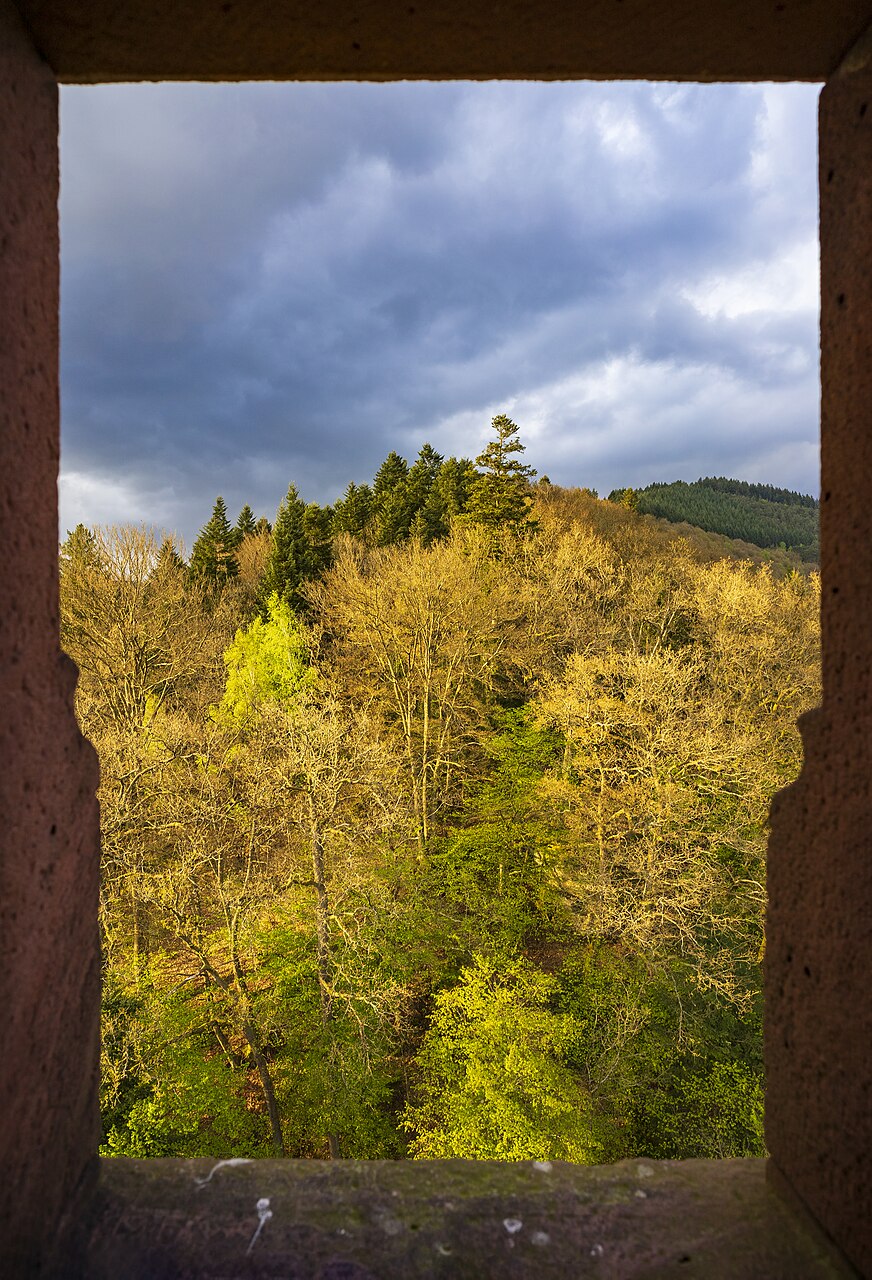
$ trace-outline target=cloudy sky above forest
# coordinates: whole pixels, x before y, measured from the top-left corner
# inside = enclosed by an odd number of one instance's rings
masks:
[[[233,518],[243,501],[271,519],[291,480],[307,500],[332,501],[351,480],[367,481],[391,448],[412,459],[425,440],[447,456],[479,453],[493,415],[505,411],[519,423],[529,462],[556,483],[600,489],[717,473],[817,492],[818,387],[815,87],[533,83],[189,86],[185,85],[66,87],[62,93],[62,533],[77,522],[146,521],[192,538],[221,492]]]

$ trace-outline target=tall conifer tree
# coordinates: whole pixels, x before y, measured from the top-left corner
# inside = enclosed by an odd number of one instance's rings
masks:
[[[394,451],[390,452],[376,474],[373,485],[373,530],[375,542],[379,545],[391,545],[404,540],[408,537],[412,516],[408,483],[409,471],[407,461]]]
[[[449,517],[461,515],[466,511],[472,486],[476,479],[476,473],[474,465],[469,459],[450,457],[442,464],[434,486],[444,506]]]
[[[315,503],[308,503],[303,514],[303,530],[308,543],[307,564],[307,576],[317,576],[332,563],[332,526],[333,510],[328,506],[321,506]]]
[[[332,528],[333,534],[346,533],[362,538],[366,533],[372,516],[373,495],[370,486],[366,484],[359,485],[350,482],[343,497],[337,501],[333,509]]]
[[[305,526],[306,504],[300,499],[296,486],[292,483],[277,513],[272,535],[272,544],[264,573],[258,588],[258,600],[263,612],[271,595],[276,594],[296,608],[303,603],[298,591],[304,581],[314,574],[310,545]]]
[[[537,471],[518,460],[517,456],[526,450],[518,437],[519,427],[509,418],[502,413],[493,418],[492,427],[495,437],[475,460],[479,473],[471,488],[466,514],[473,522],[494,528],[511,527],[518,529],[529,524],[529,503],[530,481]]]
[[[238,517],[235,528],[240,543],[245,537],[251,536],[255,531],[256,527],[256,523],[253,512],[250,506],[246,503],[242,508]]]
[[[229,522],[226,505],[220,495],[216,500],[210,520],[201,528],[193,548],[190,565],[192,575],[207,582],[220,586],[238,574],[238,566],[234,555],[237,544],[235,532]]]
[[[429,443],[425,443],[408,474],[407,489],[411,519],[409,535],[427,545],[446,534],[447,530],[445,506],[437,489],[436,484],[444,459]]]

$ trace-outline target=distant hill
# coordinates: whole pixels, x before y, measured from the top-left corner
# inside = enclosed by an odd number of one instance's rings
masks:
[[[819,505],[817,499],[785,489],[719,477],[707,477],[694,482],[655,483],[633,493],[633,504],[639,512],[677,523],[687,523],[708,532],[719,534],[764,548],[781,548],[793,551],[805,562],[819,561]]]
[[[689,548],[696,559],[704,563],[725,559],[739,560],[768,566],[777,580],[796,571],[805,574],[817,569],[818,563],[798,554],[796,550],[760,546],[703,529],[688,522],[675,522],[634,510],[635,493],[628,503],[631,490],[614,491],[608,500],[599,499],[590,489],[567,489],[551,484],[535,486],[534,514],[541,520],[546,514],[561,526],[577,522],[588,525],[601,537],[623,548],[622,554],[645,557],[650,553],[656,557],[667,545],[680,543]]]

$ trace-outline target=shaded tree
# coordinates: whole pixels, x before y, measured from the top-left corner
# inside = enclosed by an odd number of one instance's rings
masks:
[[[333,510],[328,506],[322,507],[315,503],[308,503],[305,508],[302,521],[303,531],[308,544],[307,559],[307,577],[317,576],[330,565],[332,558],[332,542]]]
[[[310,544],[305,525],[306,504],[300,499],[296,486],[291,484],[278,510],[272,533],[272,543],[258,592],[261,609],[265,611],[267,602],[273,594],[297,607],[301,604],[300,587],[305,580],[313,575],[314,569]]]
[[[392,450],[379,469],[373,483],[372,516],[372,535],[376,545],[387,546],[405,540],[409,535],[412,513],[408,482],[408,462]]]
[[[348,486],[343,497],[335,503],[333,510],[332,531],[334,535],[345,533],[362,538],[367,532],[372,516],[373,494],[368,484],[357,485],[352,481]]]
[[[216,500],[210,520],[201,528],[193,547],[190,565],[192,576],[208,584],[221,587],[237,575],[238,569],[235,553],[238,542],[236,532],[229,523],[226,506],[220,495]]]
[[[256,527],[256,522],[251,507],[246,503],[242,508],[237,519],[235,527],[239,544],[245,538],[254,534]]]

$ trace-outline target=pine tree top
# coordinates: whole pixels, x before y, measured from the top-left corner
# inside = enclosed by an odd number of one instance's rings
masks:
[[[506,415],[502,414],[492,418],[492,426],[495,436],[477,458],[476,463],[480,470],[472,484],[466,513],[473,522],[493,528],[512,527],[517,530],[530,527],[529,498],[530,480],[536,473],[535,469],[519,461],[514,455],[525,452],[525,447],[518,437],[519,427]]]
[[[519,440],[519,427],[505,414],[494,416],[491,426],[496,436],[476,459],[476,465],[487,473],[502,478],[531,478],[537,474],[535,469],[514,459],[511,455],[525,452],[525,445]]]
[[[243,505],[238,517],[235,528],[241,539],[254,533],[256,526],[256,522],[251,506],[247,503]]]
[[[373,486],[374,497],[378,498],[406,480],[409,470],[407,461],[396,452],[392,450],[381,465],[374,479]]]

